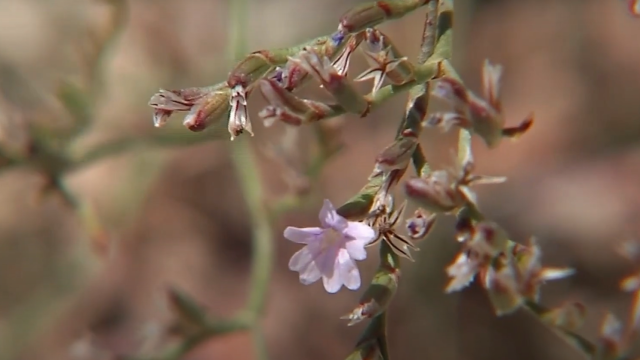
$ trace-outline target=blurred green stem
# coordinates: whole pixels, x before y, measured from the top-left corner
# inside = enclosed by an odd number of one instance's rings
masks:
[[[273,254],[273,240],[271,224],[265,206],[258,165],[250,143],[251,138],[246,136],[237,139],[230,147],[231,155],[236,170],[249,212],[251,221],[253,250],[250,286],[250,293],[246,310],[251,317],[254,346],[258,359],[267,359],[268,355],[263,332],[259,323],[265,307]],[[229,20],[230,24],[228,44],[229,64],[231,65],[247,53],[247,37],[249,0],[234,0],[229,3]]]

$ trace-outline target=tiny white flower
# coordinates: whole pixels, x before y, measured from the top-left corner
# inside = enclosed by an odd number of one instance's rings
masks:
[[[298,228],[294,227],[287,227],[284,232],[284,237],[291,241],[307,245],[292,256],[289,263],[289,268],[293,271],[299,272],[300,283],[307,285],[311,284],[322,278],[325,289],[330,293],[336,293],[343,285],[352,291],[359,288],[361,284],[360,273],[354,260],[365,260],[367,255],[365,246],[371,243],[376,237],[375,231],[369,226],[363,223],[349,221],[338,214],[330,201],[326,199],[319,215],[321,227]]]

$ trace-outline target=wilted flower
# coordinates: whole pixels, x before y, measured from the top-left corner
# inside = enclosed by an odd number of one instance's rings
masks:
[[[231,136],[231,140],[243,133],[245,130],[253,136],[252,128],[248,113],[246,94],[245,88],[241,85],[237,84],[231,90],[231,94],[229,102],[231,107],[229,118],[228,129]]]
[[[223,84],[211,87],[197,88],[190,88],[178,90],[161,90],[152,96],[148,104],[154,108],[153,122],[156,127],[160,127],[164,125],[170,116],[176,111],[189,111],[182,122],[190,131],[201,131],[205,129],[210,125],[220,120],[226,115],[230,108],[229,101],[231,92],[229,88]]]
[[[441,112],[432,114],[424,123],[428,126],[440,126],[447,130],[453,126],[462,127],[479,135],[490,149],[497,146],[503,137],[516,137],[527,131],[533,123],[533,115],[530,115],[516,127],[504,128],[505,123],[500,96],[500,79],[502,75],[502,67],[498,65],[493,65],[486,59],[483,69],[483,91],[484,99],[467,90],[464,84],[457,79],[448,76],[438,79],[433,91],[433,95],[451,102],[454,108],[454,112]]]
[[[330,201],[326,199],[319,215],[321,227],[300,228],[288,227],[284,230],[284,235],[288,240],[307,245],[292,256],[288,268],[299,273],[300,282],[306,285],[313,283],[322,278],[324,286],[327,292],[334,293],[340,290],[343,285],[352,291],[359,288],[361,284],[361,279],[355,260],[364,260],[367,255],[365,247],[375,239],[376,235],[374,230],[364,223],[349,221],[338,214]]]

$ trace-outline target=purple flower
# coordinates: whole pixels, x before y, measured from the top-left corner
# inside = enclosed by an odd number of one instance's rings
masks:
[[[289,269],[299,272],[300,283],[307,285],[311,284],[322,278],[325,289],[330,293],[336,293],[343,285],[352,291],[359,288],[361,284],[359,271],[354,260],[365,260],[367,255],[365,246],[371,243],[376,237],[375,231],[369,226],[363,223],[349,221],[338,214],[330,201],[326,199],[319,215],[321,227],[298,228],[294,227],[287,227],[283,234],[288,240],[307,245],[293,255],[289,263]]]

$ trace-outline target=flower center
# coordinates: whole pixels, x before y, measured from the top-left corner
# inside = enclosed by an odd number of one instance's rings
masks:
[[[322,249],[325,250],[333,246],[339,242],[341,241],[342,237],[343,237],[341,233],[331,228],[325,230],[323,235],[322,244]]]

